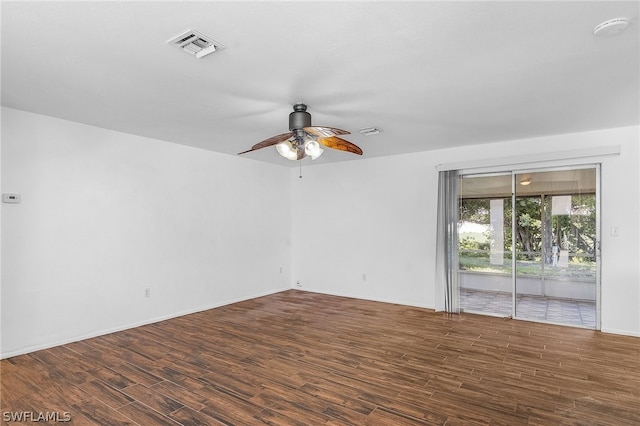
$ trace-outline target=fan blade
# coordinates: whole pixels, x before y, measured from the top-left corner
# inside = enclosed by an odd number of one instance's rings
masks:
[[[316,126],[312,126],[310,127],[305,127],[303,130],[308,133],[320,138],[333,137],[331,136],[350,134],[348,131],[340,129],[328,127]]]
[[[330,137],[326,137],[318,138],[317,142],[329,148],[345,151],[356,154],[361,155],[364,153],[357,145],[335,136]]]
[[[297,160],[301,160],[307,156],[307,155],[304,149],[298,149],[298,153]]]
[[[289,133],[277,135],[260,142],[252,146],[252,148],[246,151],[238,153],[238,155],[244,154],[253,151],[261,149],[270,146],[275,145],[290,138],[294,136],[294,132],[289,132]]]

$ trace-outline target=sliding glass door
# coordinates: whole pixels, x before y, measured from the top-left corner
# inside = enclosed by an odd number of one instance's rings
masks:
[[[461,309],[465,311],[593,328],[597,328],[598,296],[598,215],[599,203],[597,166],[578,168],[519,172],[485,175],[462,176],[460,180],[459,245],[459,276]]]

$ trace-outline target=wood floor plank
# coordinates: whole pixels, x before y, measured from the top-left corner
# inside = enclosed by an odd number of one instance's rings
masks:
[[[165,380],[156,376],[140,367],[125,362],[113,367],[110,369],[126,380],[126,383],[140,384],[146,386],[151,386]]]
[[[95,396],[95,398],[112,408],[117,409],[134,401],[134,399],[129,397],[125,394],[102,381],[98,379],[80,385],[80,388],[88,394]]]
[[[331,418],[322,412],[327,408],[327,404],[321,404],[319,409],[317,403],[309,404],[305,402],[301,402],[301,397],[297,394],[285,393],[279,392],[273,389],[267,389],[249,400],[253,403],[265,407],[282,414],[289,418],[296,419],[304,419],[310,424],[324,424]],[[292,401],[289,397],[294,396],[296,399]]]
[[[347,391],[343,388],[336,388],[328,383],[324,385],[315,385],[308,383],[299,388],[298,391],[302,392],[325,401],[332,410],[336,410],[335,406],[343,407],[351,411],[354,411],[360,414],[367,415],[371,413],[376,407],[376,405],[362,400],[358,396],[359,392],[351,392]],[[345,395],[350,392],[353,395]]]
[[[240,396],[244,398],[249,399],[261,392],[262,385],[265,380],[261,377],[254,375],[247,375],[245,371],[219,371],[208,372],[202,376],[201,380],[209,385]]]
[[[159,392],[155,389],[150,389],[138,384],[136,384],[120,390],[125,394],[137,401],[141,402],[149,407],[162,414],[166,415],[183,407],[183,404]]]
[[[213,418],[202,412],[197,411],[189,407],[183,407],[170,414],[169,417],[171,418],[181,425],[186,426],[198,426],[207,425],[209,426],[222,425],[225,423],[219,422],[214,418]]]
[[[137,401],[131,403],[119,408],[118,412],[131,419],[136,423],[142,426],[146,425],[163,426],[163,425],[170,426],[178,426],[179,423],[163,415],[144,404]]]
[[[427,309],[291,290],[86,340],[2,360],[0,364],[0,406],[3,411],[70,411],[74,425],[116,424],[337,425],[552,425],[640,425],[640,339],[569,327],[466,314],[456,315],[437,313]]]
[[[214,388],[209,388],[210,392],[208,395],[208,404],[199,411],[225,424],[257,424],[261,423],[254,417],[266,407],[257,405],[252,402],[238,397],[234,395],[226,394]]]
[[[323,412],[331,418],[324,424],[331,425],[339,425],[337,424],[354,425],[365,424],[368,420],[370,412],[366,414],[349,408],[343,405],[339,405],[330,403]]]
[[[116,424],[124,426],[137,424],[133,420],[95,398],[90,399],[73,405],[70,411],[72,420],[77,414],[96,424],[103,425],[114,425]]]
[[[122,389],[129,386],[137,384],[134,381],[124,376],[117,372],[112,368],[102,367],[104,368],[98,368],[92,371],[93,376],[101,380],[109,385],[114,388],[118,389]]]
[[[66,406],[74,404],[90,398],[92,396],[77,386],[66,382],[58,382],[41,389],[40,394],[47,395],[43,399],[46,401],[54,401],[58,404]]]
[[[383,408],[378,408],[367,418],[366,423],[368,425],[387,425],[402,426],[425,425],[441,425],[444,423],[430,423],[429,421],[415,418],[395,412],[389,411]]]
[[[450,422],[459,423],[463,421],[469,424],[482,424],[489,425],[494,423],[512,425],[526,425],[528,420],[526,415],[521,415],[516,409],[515,413],[509,413],[502,410],[496,410],[492,407],[485,406],[482,402],[466,397],[461,397],[456,393],[443,391],[439,391],[434,393],[429,402],[438,408],[439,411],[447,414],[447,426]]]
[[[274,426],[307,426],[310,424],[302,420],[298,420],[287,416],[277,411],[266,408],[255,415],[255,418],[259,420],[263,424]]]
[[[405,418],[411,418],[423,421],[428,424],[444,424],[447,418],[446,414],[439,413],[431,407],[426,406],[426,404],[418,405],[407,403],[396,398],[388,398],[376,394],[366,393],[360,396],[365,401],[375,404],[378,408],[373,412],[382,410],[384,412]]]
[[[160,394],[173,399],[183,405],[198,411],[202,409],[206,406],[207,398],[199,394],[192,389],[185,388],[169,381],[163,381],[152,386],[149,388]]]

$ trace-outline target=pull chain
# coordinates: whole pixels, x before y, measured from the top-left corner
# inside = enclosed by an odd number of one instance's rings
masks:
[[[302,165],[301,160],[299,160],[299,178],[302,178],[302,171],[301,173]]]

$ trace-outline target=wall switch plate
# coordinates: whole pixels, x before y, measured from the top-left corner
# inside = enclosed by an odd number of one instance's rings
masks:
[[[620,231],[618,226],[612,226],[611,229],[611,236],[617,237],[620,236]]]
[[[2,202],[5,203],[12,203],[16,204],[21,202],[21,198],[20,194],[16,194],[4,193],[2,195]]]

